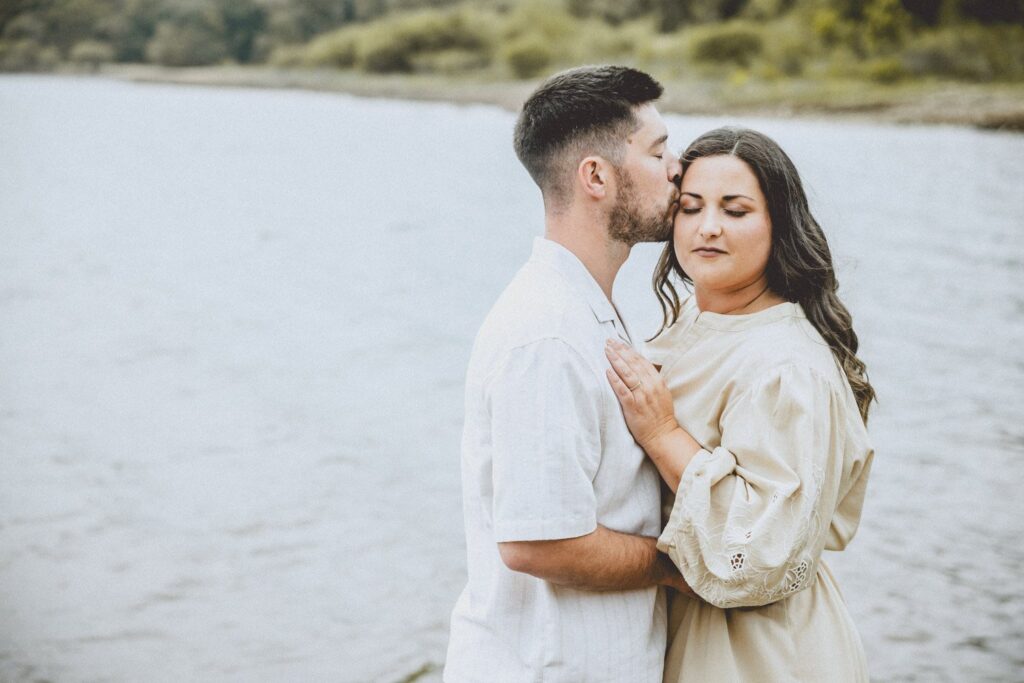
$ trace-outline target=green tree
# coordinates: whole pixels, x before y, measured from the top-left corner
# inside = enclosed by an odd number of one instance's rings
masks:
[[[69,56],[70,61],[80,65],[86,66],[92,69],[97,69],[101,64],[113,61],[115,56],[115,50],[109,43],[93,40],[83,40],[73,46],[70,51]]]
[[[869,50],[875,53],[890,51],[902,45],[911,27],[911,18],[899,0],[870,0],[864,10],[864,19]]]
[[[154,34],[146,44],[145,53],[147,61],[167,66],[198,66],[219,63],[229,54],[224,39],[224,29],[221,16],[217,13],[207,9],[187,11],[172,19],[165,19],[158,22]]]
[[[1024,24],[1024,0],[960,0],[960,10],[963,16],[971,18],[983,23],[1009,23]]]
[[[220,9],[224,34],[224,40],[229,55],[237,61],[244,64],[252,60],[255,39],[265,26],[266,18],[266,11],[264,7],[258,5],[252,0],[223,0]]]

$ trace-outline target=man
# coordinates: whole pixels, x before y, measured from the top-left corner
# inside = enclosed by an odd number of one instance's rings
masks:
[[[630,344],[630,337],[610,299],[614,278],[635,243],[668,239],[678,197],[679,162],[666,148],[667,130],[653,103],[663,90],[649,75],[629,68],[606,66],[571,70],[549,78],[525,103],[515,129],[515,152],[542,191],[545,213],[545,237],[536,239],[532,256],[500,297],[479,331],[468,368],[462,470],[469,580],[454,609],[444,680],[450,683],[541,682],[568,683],[661,681],[665,650],[666,608],[658,584],[686,587],[673,564],[654,547],[660,528],[660,477],[630,435],[606,376],[605,342],[614,336]]]

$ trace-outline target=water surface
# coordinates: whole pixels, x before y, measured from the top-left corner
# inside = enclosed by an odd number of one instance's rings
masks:
[[[443,662],[449,611],[464,581],[458,454],[465,363],[477,326],[542,229],[539,196],[511,151],[512,114],[492,108],[360,99],[330,94],[142,85],[52,77],[4,76],[0,86],[0,681],[398,681]],[[829,557],[860,630],[876,681],[1020,681],[1024,648],[1022,517],[1024,344],[1024,137],[956,128],[872,126],[822,122],[746,121],[779,139],[800,168],[833,247],[842,285],[880,401],[871,423],[877,454],[861,531],[848,551]],[[638,248],[620,275],[615,296],[634,329],[653,333],[659,312],[647,285],[657,248]],[[667,117],[675,147],[725,120]]]

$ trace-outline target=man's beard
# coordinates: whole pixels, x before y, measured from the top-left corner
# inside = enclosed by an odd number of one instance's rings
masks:
[[[609,214],[609,237],[630,246],[643,242],[665,242],[672,236],[675,209],[675,201],[668,203],[664,212],[659,215],[655,213],[645,214],[640,207],[634,181],[625,169],[618,169],[619,185],[616,203]]]

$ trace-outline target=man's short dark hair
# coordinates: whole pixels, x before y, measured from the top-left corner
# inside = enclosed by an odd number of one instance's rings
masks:
[[[516,154],[547,199],[560,203],[570,195],[569,180],[580,160],[591,153],[603,156],[616,165],[621,162],[626,138],[639,126],[634,111],[637,106],[657,100],[664,90],[653,77],[639,70],[620,66],[589,66],[572,69],[555,75],[544,82],[526,101],[516,123],[514,141]]]

